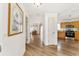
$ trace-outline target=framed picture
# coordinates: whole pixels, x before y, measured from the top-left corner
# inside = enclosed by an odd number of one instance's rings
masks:
[[[23,12],[19,5],[16,3],[11,3],[13,4],[9,3],[8,6],[8,36],[10,36],[22,33],[23,31]]]

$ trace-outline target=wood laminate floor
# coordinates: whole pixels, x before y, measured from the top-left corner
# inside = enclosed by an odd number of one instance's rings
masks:
[[[39,36],[35,36],[34,40],[29,44],[26,46],[26,51],[24,55],[25,56],[79,56],[79,41],[72,41],[74,40],[70,41],[66,41],[60,40],[59,39],[57,47],[52,45],[50,46],[45,46],[41,45],[39,38]]]

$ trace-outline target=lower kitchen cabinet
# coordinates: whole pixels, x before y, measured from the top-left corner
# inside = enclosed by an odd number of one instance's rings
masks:
[[[65,39],[65,32],[63,31],[58,31],[58,39]]]
[[[75,31],[75,40],[79,40],[79,31]]]
[[[65,32],[63,31],[58,31],[58,39],[66,40],[65,39]],[[75,40],[79,40],[79,31],[75,31]]]

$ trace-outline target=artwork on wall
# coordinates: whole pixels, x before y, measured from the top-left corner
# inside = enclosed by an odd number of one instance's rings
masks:
[[[8,36],[10,36],[22,33],[23,31],[23,12],[19,5],[15,3],[11,3],[13,4],[9,3],[8,6]]]

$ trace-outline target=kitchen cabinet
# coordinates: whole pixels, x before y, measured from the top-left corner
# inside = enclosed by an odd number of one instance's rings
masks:
[[[75,31],[75,40],[79,40],[79,31]]]
[[[66,40],[65,39],[65,31],[58,31],[58,39]],[[79,31],[75,31],[75,40],[79,40]]]
[[[67,24],[68,25],[73,25],[75,29],[76,28],[79,28],[79,21],[74,21],[70,22],[61,22],[60,26],[61,24],[61,28],[65,28]]]
[[[60,28],[61,27],[62,28],[66,28],[66,25],[73,25],[75,29],[76,28],[79,28],[79,21],[74,21],[70,22],[61,22]],[[79,30],[73,32],[75,32],[75,40],[79,40]],[[64,38],[60,35],[62,35],[62,33],[58,33],[58,36],[62,38]],[[65,34],[63,34],[63,35],[65,39]],[[65,33],[64,31],[63,33]]]
[[[65,32],[63,31],[58,31],[58,39],[65,39]]]

